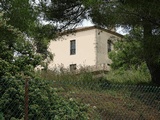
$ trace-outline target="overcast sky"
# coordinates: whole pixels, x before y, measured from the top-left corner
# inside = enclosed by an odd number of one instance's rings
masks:
[[[84,20],[82,24],[77,27],[81,27],[92,26],[94,25],[91,21],[87,20]],[[124,30],[123,28],[119,27],[120,28],[116,29],[116,32],[122,34],[123,35],[127,34]]]

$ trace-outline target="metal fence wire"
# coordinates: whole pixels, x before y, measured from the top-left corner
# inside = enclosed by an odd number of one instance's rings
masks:
[[[65,81],[41,80],[37,79],[30,79],[26,85],[24,79],[1,79],[0,84],[0,120],[19,120],[23,119],[27,120],[160,120],[160,87],[153,86],[135,85],[125,85],[111,84],[103,82],[83,82],[77,81],[73,82]],[[28,93],[26,88],[26,87],[28,87]]]

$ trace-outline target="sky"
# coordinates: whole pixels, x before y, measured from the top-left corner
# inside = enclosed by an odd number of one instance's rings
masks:
[[[82,26],[93,26],[95,24],[92,23],[90,23],[92,22],[88,20],[84,20],[82,24]]]
[[[94,25],[91,21],[87,20],[84,20],[82,24],[77,27],[82,27],[93,26]],[[128,34],[124,31],[124,28],[120,27],[116,29],[116,32],[120,34],[124,35]]]

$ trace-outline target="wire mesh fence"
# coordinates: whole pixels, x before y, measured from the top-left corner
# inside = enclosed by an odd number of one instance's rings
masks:
[[[131,85],[121,85],[111,84],[103,82],[97,82],[65,81],[42,80],[38,79],[29,79],[28,86],[28,92],[26,95],[25,83],[25,79],[1,79],[0,84],[0,120],[19,120],[24,119],[35,120],[89,120],[124,120],[160,120],[160,87],[153,86]],[[25,97],[28,93],[28,98]],[[27,104],[26,99],[29,99]],[[26,118],[27,112],[28,116]]]

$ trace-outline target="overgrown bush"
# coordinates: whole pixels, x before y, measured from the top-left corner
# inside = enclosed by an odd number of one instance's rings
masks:
[[[1,83],[0,90],[1,91],[0,98],[0,113],[3,113],[3,115],[6,120],[10,120],[11,118],[15,118],[19,119],[23,117],[24,113],[23,115],[24,109],[24,80],[20,80],[13,78],[2,78],[4,79],[0,79],[0,85]]]
[[[74,120],[78,119],[80,120],[84,120],[88,119],[87,113],[88,109],[86,105],[82,104],[71,98],[67,99],[59,96],[56,91],[55,88],[52,87],[54,83],[51,81],[44,80],[38,79],[30,79],[29,82],[29,119],[32,120],[40,120],[38,119],[45,120],[69,120],[67,119]],[[2,80],[1,81],[1,86],[0,91],[1,89],[2,93],[0,96],[0,113],[2,113],[4,118],[7,120],[14,119],[22,119],[24,116],[24,79],[16,80],[18,79],[4,79]]]

